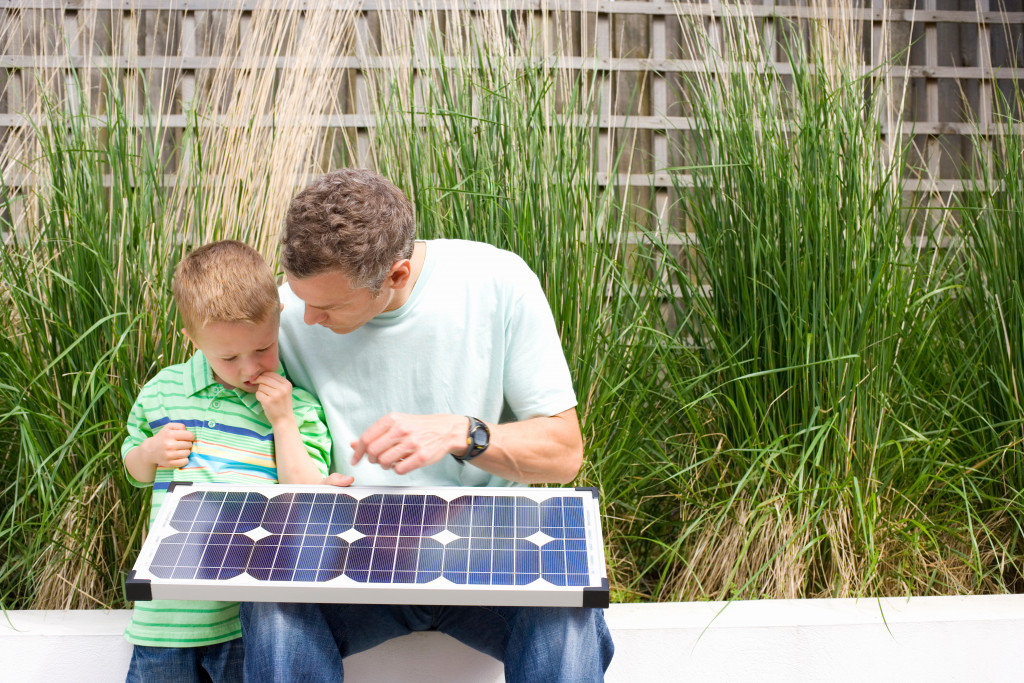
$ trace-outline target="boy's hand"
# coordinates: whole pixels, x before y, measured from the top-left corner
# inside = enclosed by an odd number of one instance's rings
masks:
[[[346,487],[351,485],[354,481],[354,477],[347,475],[343,475],[339,473],[331,473],[325,478],[321,482],[322,485],[329,485],[341,487]]]
[[[144,459],[148,462],[158,467],[171,468],[179,468],[187,465],[195,436],[180,423],[168,423],[158,433],[142,442],[139,447]]]
[[[292,405],[292,384],[279,374],[271,372],[265,372],[254,380],[258,386],[255,396],[263,408],[266,416],[273,426],[282,420],[294,420]]]

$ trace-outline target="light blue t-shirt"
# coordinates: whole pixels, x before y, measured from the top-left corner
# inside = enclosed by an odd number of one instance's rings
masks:
[[[491,423],[553,415],[577,406],[576,396],[550,308],[536,276],[519,256],[483,243],[458,240],[427,241],[425,261],[410,298],[397,310],[378,315],[362,327],[344,336],[303,322],[304,306],[285,283],[280,290],[283,307],[280,338],[282,360],[293,382],[319,397],[333,438],[332,471],[354,475],[357,485],[462,486],[508,486],[510,482],[449,457],[434,465],[401,476],[364,460],[352,468],[350,444],[387,412],[471,415]]]

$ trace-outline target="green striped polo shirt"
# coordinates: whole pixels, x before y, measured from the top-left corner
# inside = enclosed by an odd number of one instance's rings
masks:
[[[272,429],[255,395],[235,388],[226,388],[214,380],[213,372],[203,353],[198,351],[185,363],[164,368],[142,388],[127,421],[128,435],[121,448],[122,457],[170,422],[183,424],[195,437],[188,464],[178,469],[158,468],[154,477],[150,525],[154,520],[171,481],[209,482],[239,484],[262,484],[277,483]],[[224,642],[241,636],[237,602],[165,601],[136,602],[132,618],[124,637],[133,644],[161,647],[196,647]],[[293,390],[293,410],[307,451],[326,477],[330,463],[331,441],[321,406],[309,392],[295,386]],[[143,487],[151,484],[139,482],[127,475],[133,485]]]

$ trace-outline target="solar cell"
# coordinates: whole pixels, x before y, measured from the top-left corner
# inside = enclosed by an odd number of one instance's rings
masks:
[[[125,587],[129,600],[174,599],[401,604],[608,606],[608,591],[597,496],[594,489],[494,488],[389,488],[267,485],[247,486],[178,483],[171,486]]]

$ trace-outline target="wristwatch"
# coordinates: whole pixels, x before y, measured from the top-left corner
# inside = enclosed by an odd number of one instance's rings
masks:
[[[475,417],[467,416],[469,420],[469,427],[467,437],[467,449],[465,454],[461,456],[452,454],[455,459],[460,462],[467,462],[481,455],[489,447],[490,433],[488,426],[482,421]]]

